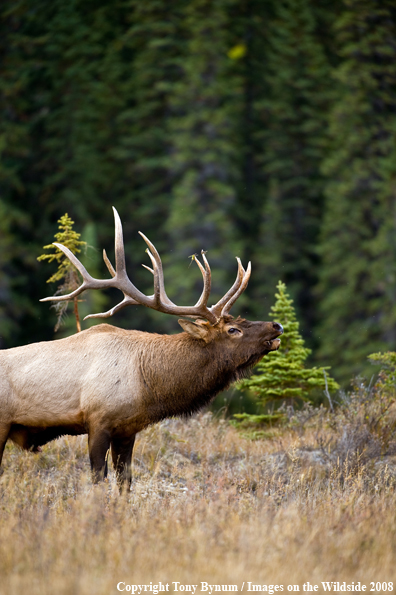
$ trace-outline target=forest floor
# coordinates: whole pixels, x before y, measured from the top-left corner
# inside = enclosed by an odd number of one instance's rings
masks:
[[[360,395],[332,414],[325,410],[304,409],[286,427],[271,430],[265,439],[249,440],[227,422],[207,412],[186,420],[167,420],[140,433],[134,452],[132,491],[120,496],[111,470],[108,482],[93,487],[90,476],[86,437],[65,437],[44,447],[40,455],[23,452],[13,445],[7,445],[3,461],[4,472],[0,479],[0,595],[28,594],[33,595],[109,595],[134,584],[169,584],[169,592],[176,591],[175,582],[198,585],[196,593],[201,593],[203,580],[212,585],[237,585],[239,591],[248,591],[251,582],[272,593],[276,584],[304,591],[304,584],[318,585],[318,592],[323,592],[322,582],[335,581],[366,584],[366,591],[391,590],[390,581],[396,580],[396,459],[394,445],[395,417],[393,407]]]

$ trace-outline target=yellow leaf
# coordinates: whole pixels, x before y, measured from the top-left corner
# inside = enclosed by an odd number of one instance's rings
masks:
[[[242,58],[246,55],[247,49],[246,45],[243,43],[239,43],[234,46],[227,52],[227,56],[233,60],[238,60]]]

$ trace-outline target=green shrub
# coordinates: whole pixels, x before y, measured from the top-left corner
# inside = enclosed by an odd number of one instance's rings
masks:
[[[271,413],[267,412],[269,404],[275,402],[275,405],[293,404],[297,401],[306,401],[313,390],[319,388],[323,390],[335,390],[340,387],[328,374],[329,367],[321,367],[305,368],[305,361],[312,351],[304,346],[304,341],[299,332],[299,324],[296,318],[293,302],[286,292],[286,285],[280,281],[277,286],[276,301],[270,312],[270,318],[282,324],[284,328],[284,334],[281,339],[281,345],[278,351],[271,352],[263,358],[257,367],[257,373],[239,383],[239,388],[251,391],[257,397],[257,401],[265,413],[261,415],[251,416],[244,414],[234,415],[245,424],[250,421],[255,424],[262,422],[274,421],[285,416],[279,411],[279,407]]]

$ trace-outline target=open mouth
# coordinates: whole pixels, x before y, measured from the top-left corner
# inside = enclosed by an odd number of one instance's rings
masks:
[[[264,341],[265,348],[269,351],[271,351],[279,349],[281,342],[279,338],[279,336],[283,334],[284,330],[282,326],[278,323],[273,323],[273,325],[276,329],[278,332],[274,333],[275,336],[271,339]]]
[[[268,350],[272,351],[273,350],[277,350],[279,347],[281,343],[281,340],[278,338],[274,338],[276,339],[269,340],[265,342],[265,346],[266,345]]]

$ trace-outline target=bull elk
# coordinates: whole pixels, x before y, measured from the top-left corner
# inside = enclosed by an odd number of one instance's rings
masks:
[[[87,317],[110,317],[125,306],[139,304],[164,313],[186,317],[178,320],[184,332],[171,336],[121,329],[104,323],[67,338],[14,348],[0,352],[0,464],[6,442],[8,438],[24,449],[36,452],[46,443],[62,435],[88,434],[89,455],[94,482],[107,476],[107,454],[110,448],[118,484],[129,486],[131,482],[131,459],[136,434],[146,427],[167,417],[192,414],[210,402],[215,395],[242,376],[266,354],[279,348],[282,326],[275,322],[251,322],[239,317],[235,319],[228,312],[247,286],[251,271],[250,263],[245,271],[239,258],[236,281],[227,293],[213,306],[207,307],[211,285],[211,269],[203,251],[201,261],[195,259],[203,277],[202,295],[194,306],[183,307],[175,305],[166,294],[161,259],[154,245],[139,231],[148,247],[147,252],[152,264],[151,272],[154,279],[154,294],[149,296],[140,292],[129,279],[126,270],[121,221],[115,208],[115,270],[104,252],[103,257],[112,278],[105,280],[94,279],[75,256],[64,246],[56,243],[82,275],[83,281],[80,287],[68,295],[44,298],[40,301],[69,300],[88,289],[117,288],[124,294],[123,300],[109,311]]]

